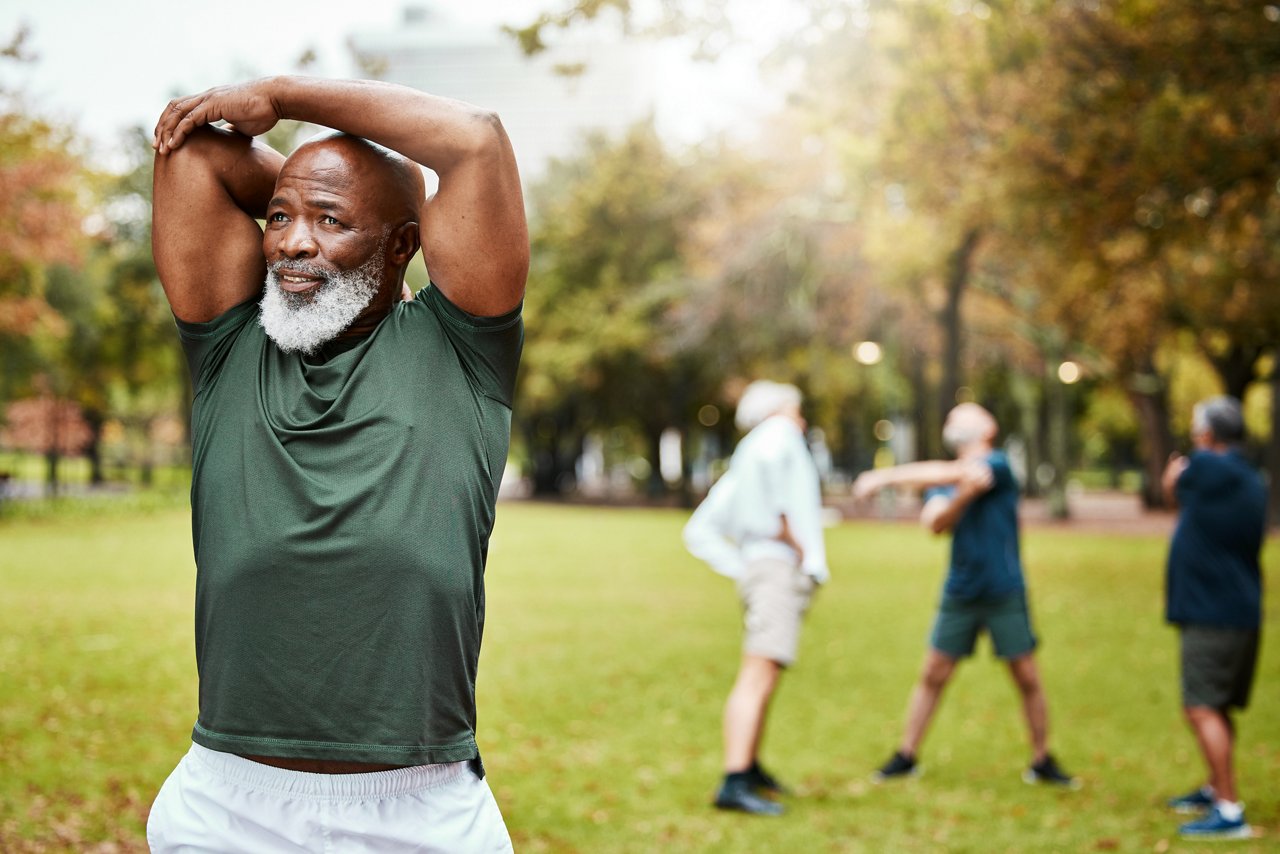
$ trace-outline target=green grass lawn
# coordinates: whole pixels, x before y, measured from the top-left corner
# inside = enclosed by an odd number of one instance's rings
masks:
[[[1057,754],[1086,784],[1076,793],[1026,787],[1018,776],[1028,756],[1013,687],[985,646],[951,686],[923,751],[925,775],[899,785],[873,786],[867,776],[892,750],[932,616],[947,544],[910,525],[851,523],[829,533],[833,582],[819,594],[804,632],[799,665],[786,675],[774,707],[763,757],[796,790],[785,818],[771,820],[719,813],[708,806],[720,769],[720,708],[737,668],[739,619],[733,587],[682,551],[679,512],[595,509],[503,504],[489,566],[489,618],[481,667],[479,739],[493,787],[520,852],[675,851],[1195,851],[1173,835],[1178,820],[1161,807],[1164,798],[1200,782],[1201,764],[1178,713],[1175,633],[1162,623],[1163,539],[1091,535],[1069,530],[1030,530],[1024,544]],[[0,851],[142,851],[142,829],[150,798],[186,748],[195,711],[191,549],[185,512],[0,523]],[[1250,842],[1203,846],[1202,850],[1262,851],[1280,842],[1280,656],[1273,642],[1280,604],[1273,598],[1253,706],[1240,720],[1239,776],[1250,820],[1265,835]],[[1272,591],[1280,579],[1274,542],[1266,556]]]

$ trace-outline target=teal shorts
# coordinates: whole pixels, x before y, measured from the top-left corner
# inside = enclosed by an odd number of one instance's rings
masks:
[[[934,649],[952,658],[960,659],[972,655],[979,635],[984,629],[990,634],[996,655],[1001,659],[1012,660],[1030,653],[1037,647],[1037,640],[1032,629],[1025,591],[1020,591],[1005,596],[980,599],[961,599],[944,595],[931,633],[930,644]]]

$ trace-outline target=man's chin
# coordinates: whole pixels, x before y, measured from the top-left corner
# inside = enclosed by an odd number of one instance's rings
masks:
[[[265,333],[283,353],[300,353],[304,355],[312,355],[326,344],[336,339],[350,324],[345,324],[338,329],[335,324],[326,324],[326,328],[316,328],[297,319],[271,312],[264,311],[260,313],[259,321]]]

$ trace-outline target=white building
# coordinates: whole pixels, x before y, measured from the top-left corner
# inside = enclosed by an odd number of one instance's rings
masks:
[[[348,42],[367,75],[471,103],[498,112],[511,138],[525,182],[537,181],[551,158],[572,155],[584,135],[595,130],[614,136],[639,121],[652,117],[659,133],[672,142],[689,144],[721,132],[751,137],[758,121],[780,107],[787,85],[775,75],[761,75],[760,61],[783,30],[793,3],[780,1],[770,14],[755,6],[745,29],[755,34],[722,53],[716,63],[693,61],[693,44],[689,40],[625,38],[614,21],[547,29],[548,49],[533,57],[524,57],[515,39],[495,24],[464,23],[433,6],[407,6],[397,29],[357,31]]]
[[[468,102],[498,112],[510,137],[525,181],[535,180],[544,172],[549,158],[571,154],[587,131],[618,134],[636,122],[655,114],[660,77],[653,72],[659,48],[649,41],[627,40],[595,28],[576,29],[535,57],[525,57],[514,39],[497,28],[460,23],[441,12],[423,5],[405,8],[402,26],[393,31],[357,32],[349,42],[363,68],[381,79]]]

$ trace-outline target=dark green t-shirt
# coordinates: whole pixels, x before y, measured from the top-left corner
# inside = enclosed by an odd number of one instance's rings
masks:
[[[255,302],[243,303],[207,324],[178,323],[194,382],[192,510],[196,565],[196,642],[200,708],[192,739],[210,749],[236,753],[403,764],[448,762],[476,758],[474,685],[484,619],[484,568],[498,487],[508,451],[513,386],[524,336],[519,310],[501,318],[481,319],[465,314],[430,286],[410,302],[400,303],[367,339],[314,357],[283,353],[264,335]]]

